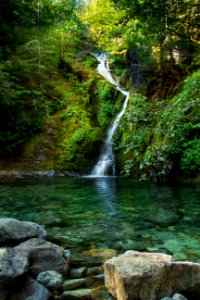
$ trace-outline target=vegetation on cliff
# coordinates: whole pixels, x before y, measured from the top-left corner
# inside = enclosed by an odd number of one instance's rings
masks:
[[[161,1],[96,0],[88,1],[59,0],[19,1],[1,1],[0,74],[0,153],[2,160],[2,166],[6,166],[5,162],[12,161],[11,167],[35,169],[52,169],[73,171],[87,173],[97,158],[106,129],[121,106],[123,98],[118,91],[96,73],[97,62],[91,53],[97,51],[109,51],[112,71],[118,76],[120,81],[132,93],[127,111],[115,136],[115,150],[120,174],[158,181],[166,180],[171,174],[176,175],[197,176],[200,172],[200,140],[199,136],[200,104],[200,75],[199,70],[200,60],[199,37],[199,6],[196,0],[189,1],[183,0],[176,2],[171,0]]]

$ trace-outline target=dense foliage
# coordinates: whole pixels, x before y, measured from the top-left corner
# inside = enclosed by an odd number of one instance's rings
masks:
[[[200,81],[200,72],[198,71],[186,79],[179,93],[171,99],[164,101],[149,102],[147,98],[140,94],[136,94],[130,100],[130,104],[123,123],[121,127],[122,136],[120,144],[118,147],[125,163],[124,168],[125,174],[134,174],[143,178],[158,181],[166,180],[171,174],[183,174],[191,176],[198,174],[200,169],[200,162],[199,149],[200,138],[199,134],[200,126],[200,91],[199,87]]]
[[[120,110],[123,98],[116,89],[98,75],[95,70],[97,63],[91,53],[97,51],[107,51],[111,53],[110,58],[112,71],[117,75],[122,85],[129,89],[131,96],[126,114],[115,137],[115,149],[118,165],[118,171],[124,174],[162,182],[172,175],[197,176],[200,172],[200,142],[199,138],[200,102],[199,85],[200,47],[199,43],[200,33],[199,23],[200,8],[197,0],[133,0],[90,0],[86,1],[76,0],[26,0],[22,1],[2,0],[0,4],[0,128],[0,157],[28,164],[32,168],[53,168],[76,171],[88,172],[98,155],[101,143],[106,130],[116,113]],[[38,165],[34,165],[29,162],[38,159]]]
[[[52,92],[54,88],[49,80],[50,77],[55,77],[59,70],[59,64],[64,54],[64,41],[69,31],[66,25],[69,22],[73,23],[75,28],[77,21],[75,15],[76,2],[69,0],[55,2],[51,0],[31,1],[10,1],[1,1],[0,7],[1,47],[0,75],[1,79],[0,94],[0,151],[1,155],[14,156],[20,152],[23,145],[27,138],[40,131],[43,127],[46,117],[56,111],[61,106],[59,96]]]

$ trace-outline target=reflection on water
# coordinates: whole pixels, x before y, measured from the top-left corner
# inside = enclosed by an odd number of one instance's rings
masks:
[[[5,183],[0,183],[0,217],[12,217],[24,220],[29,220],[44,225],[48,232],[49,238],[70,249],[74,248],[80,251],[92,248],[113,248],[120,252],[130,249],[141,251],[160,251],[173,254],[178,259],[200,261],[200,212],[199,208],[200,194],[200,186],[158,186],[136,182],[130,179],[123,179],[108,177],[101,178],[68,178]]]
[[[94,181],[97,193],[100,197],[101,200],[104,204],[104,209],[106,213],[112,216],[116,216],[117,214],[117,208],[116,203],[117,199],[116,190],[116,178],[114,177],[98,177],[100,178],[95,178],[93,179]]]

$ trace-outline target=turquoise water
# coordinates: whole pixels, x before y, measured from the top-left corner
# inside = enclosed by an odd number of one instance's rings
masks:
[[[0,184],[0,217],[12,217],[22,220],[33,221],[45,226],[50,240],[59,244],[65,248],[80,251],[91,249],[102,249],[109,248],[116,249],[119,254],[129,249],[144,251],[171,253],[178,259],[183,260],[187,259],[200,262],[200,185],[174,186],[160,186],[134,181],[130,179],[110,178],[95,179],[89,178],[49,178],[51,179],[29,180]]]

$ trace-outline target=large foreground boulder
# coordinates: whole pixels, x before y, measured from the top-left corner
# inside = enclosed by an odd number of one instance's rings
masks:
[[[26,251],[22,249],[8,248],[1,248],[0,251],[0,299],[3,300],[5,299],[10,289],[12,289],[13,283],[15,279],[19,277],[28,271],[29,264],[27,252]]]
[[[27,252],[23,249],[9,248],[1,248],[0,251],[0,285],[5,282],[14,280],[15,278],[20,276],[27,272],[28,271],[29,263]]]
[[[42,239],[46,238],[46,232],[43,228],[43,227],[35,223],[31,222],[20,221],[16,219],[10,218],[0,218],[0,246],[15,245],[19,243],[28,239],[36,237]]]
[[[10,293],[7,299],[12,300],[46,300],[50,298],[50,294],[47,288],[42,285],[33,279],[29,277],[25,277],[25,276],[16,282],[16,283],[12,288]]]
[[[29,273],[32,275],[36,276],[40,273],[42,272],[51,270],[56,271],[62,274],[66,274],[68,271],[69,267],[68,262],[64,259],[63,254],[64,256],[64,251],[58,246],[50,242],[43,240],[35,238],[34,238],[19,244],[16,248],[14,249],[27,251],[29,258]]]
[[[170,296],[177,292],[181,292],[194,287],[200,284],[200,264],[189,262],[172,262],[172,256],[159,253],[148,253],[144,252],[142,253],[135,251],[127,251],[126,253],[117,257],[114,257],[106,262],[104,266],[105,274],[105,284],[111,294],[119,300],[158,300],[165,296]]]

